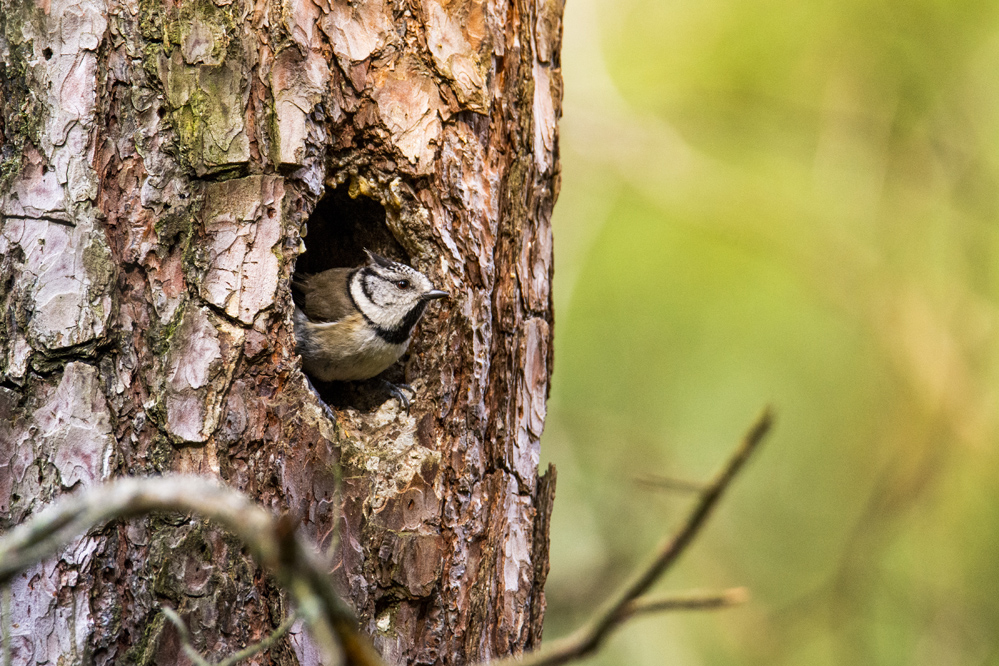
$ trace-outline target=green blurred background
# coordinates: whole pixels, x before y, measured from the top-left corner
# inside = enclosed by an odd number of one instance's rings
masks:
[[[555,211],[556,367],[542,456],[560,469],[553,525],[547,639],[562,635],[582,621],[684,515],[692,497],[645,487],[636,479],[647,472],[703,480],[718,468],[765,403],[776,406],[777,427],[696,542],[657,590],[717,589],[745,584],[753,599],[736,610],[651,616],[620,630],[592,664],[933,664],[999,664],[999,130],[999,3],[955,0],[569,0],[565,11],[561,195]]]

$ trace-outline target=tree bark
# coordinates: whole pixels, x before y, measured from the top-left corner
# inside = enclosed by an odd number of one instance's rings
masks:
[[[394,663],[462,664],[520,652],[540,642],[553,476],[538,478],[538,451],[552,361],[551,212],[558,190],[557,122],[561,101],[560,54],[562,0],[257,0],[0,0],[0,514],[5,530],[60,494],[119,476],[181,471],[217,477],[271,508],[299,516],[304,532],[330,554],[333,574],[381,653]],[[167,515],[95,530],[12,586],[14,663],[183,664],[177,631],[164,619],[163,604],[179,610],[201,654],[217,660],[268,634],[286,614],[285,600],[232,536],[196,519]],[[418,391],[411,413],[371,398],[371,389],[334,393],[335,420],[328,419],[302,374],[292,335],[290,287],[292,273],[357,262],[365,245],[411,263],[454,297],[426,314],[396,378],[406,378]],[[294,629],[288,640],[250,663],[318,664],[307,635]]]

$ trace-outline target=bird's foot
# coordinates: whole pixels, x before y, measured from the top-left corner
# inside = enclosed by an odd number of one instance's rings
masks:
[[[380,380],[384,388],[391,396],[397,399],[401,407],[409,414],[411,403],[411,399],[407,397],[403,391],[409,391],[415,399],[416,392],[409,384],[394,384],[386,380]]]

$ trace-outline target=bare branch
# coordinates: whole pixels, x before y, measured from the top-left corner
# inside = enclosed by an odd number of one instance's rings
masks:
[[[650,612],[657,601],[637,602],[640,597],[669,569],[692,542],[726,490],[769,431],[773,422],[773,414],[768,406],[751,427],[724,467],[710,483],[706,485],[693,509],[677,533],[664,539],[658,547],[652,560],[637,572],[588,623],[572,634],[520,659],[505,660],[500,662],[528,666],[551,666],[577,660],[594,651],[616,627],[629,617],[641,612]]]
[[[194,666],[212,666],[210,662],[201,655],[194,647],[191,641],[189,629],[180,616],[174,609],[165,606],[160,609],[164,615],[174,626],[178,632],[182,650]]]
[[[636,482],[651,489],[687,493],[696,493],[703,492],[706,486],[704,483],[669,477],[660,475],[648,474],[635,476]]]
[[[749,592],[745,587],[729,588],[719,593],[689,593],[682,595],[667,595],[652,597],[643,597],[632,601],[622,609],[619,621],[624,621],[633,617],[644,614],[682,610],[715,610],[743,604],[749,599]]]
[[[157,511],[193,512],[215,521],[231,531],[250,547],[263,564],[273,565],[278,553],[272,537],[274,518],[242,494],[198,477],[172,475],[158,478],[127,478],[63,498],[31,520],[14,528],[0,540],[0,585],[5,585],[23,569],[56,553],[79,535],[96,526],[117,518],[129,518]]]
[[[383,662],[368,642],[359,634],[353,613],[337,595],[327,574],[328,564],[296,535],[293,522],[285,518],[277,519],[239,492],[200,477],[177,475],[154,478],[127,478],[62,499],[31,520],[16,527],[0,539],[0,585],[5,586],[20,572],[39,561],[55,554],[80,534],[113,519],[134,517],[154,512],[195,513],[216,522],[239,538],[264,567],[276,574],[279,582],[291,592],[327,664],[338,663],[342,653],[351,666],[384,666]]]

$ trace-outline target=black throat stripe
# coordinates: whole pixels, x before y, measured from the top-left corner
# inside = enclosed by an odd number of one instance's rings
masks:
[[[411,309],[397,326],[390,329],[375,327],[377,335],[385,341],[391,344],[401,344],[408,340],[414,327],[422,315],[428,302],[421,300]]]
[[[390,344],[402,344],[408,340],[415,325],[419,320],[428,302],[421,300],[411,309],[397,326],[390,328],[386,328],[376,325],[358,305],[348,285],[348,293],[354,307],[361,315],[365,321],[376,333],[382,340]],[[348,278],[350,284],[356,276],[360,283],[363,292],[368,301],[373,303],[372,293],[367,283],[367,277],[376,274],[366,267],[358,270]]]

